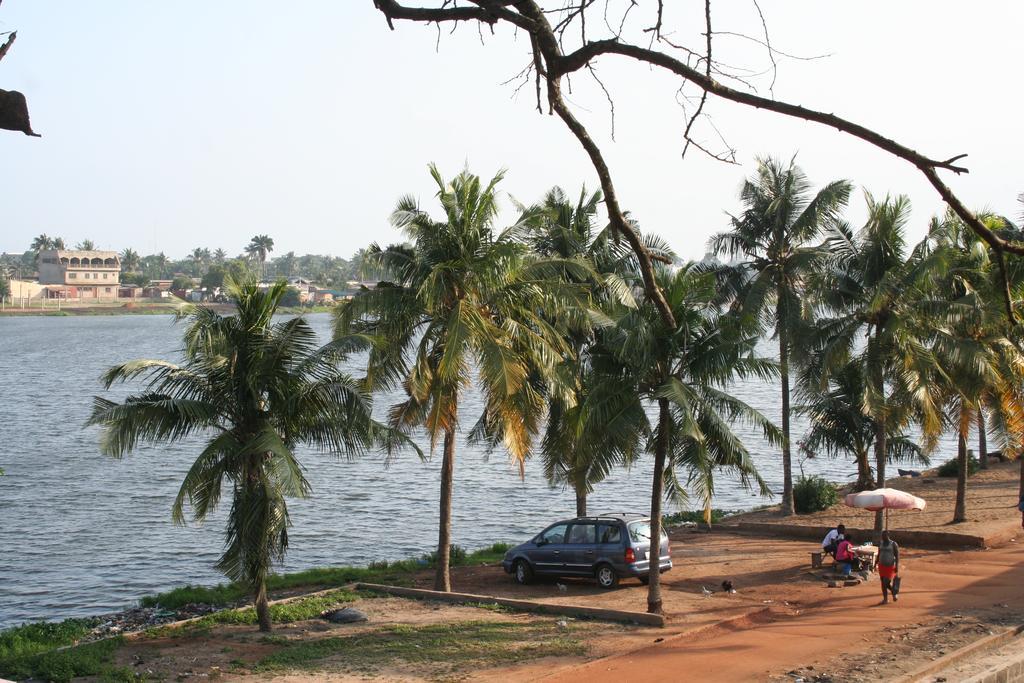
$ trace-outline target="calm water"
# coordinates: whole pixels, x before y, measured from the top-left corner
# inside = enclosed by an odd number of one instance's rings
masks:
[[[0,395],[4,412],[0,424],[0,464],[8,475],[0,478],[0,628],[29,620],[89,615],[127,607],[140,596],[187,583],[215,584],[223,578],[212,568],[220,552],[223,511],[203,525],[173,526],[169,510],[182,478],[197,451],[196,442],[142,449],[118,462],[98,453],[96,429],[83,427],[93,395],[100,393],[99,376],[108,366],[138,357],[176,359],[180,333],[165,315],[56,318],[0,318]],[[290,501],[293,524],[285,570],[399,559],[430,550],[435,545],[440,457],[425,463],[412,454],[402,455],[387,468],[378,455],[348,462],[313,452],[299,452],[315,494],[310,499]],[[573,493],[547,487],[538,463],[528,463],[524,481],[505,457],[496,454],[488,458],[460,442],[457,458],[453,516],[454,542],[471,549],[499,540],[520,541],[553,519],[575,513]],[[647,509],[651,462],[615,473],[591,496],[591,512]],[[743,433],[762,474],[776,491],[782,489],[778,455],[752,431]],[[734,392],[777,422],[779,400],[775,386],[748,382]],[[717,484],[715,507],[744,508],[765,503],[722,475]],[[804,470],[840,480],[854,475],[852,462],[815,460],[804,463]],[[480,408],[479,397],[471,393],[462,402],[470,424]],[[309,322],[326,338],[329,334],[329,315],[312,315]],[[121,399],[132,387],[116,387],[107,396]],[[796,422],[793,437],[798,439],[805,425]],[[378,400],[377,411],[386,409],[386,400]],[[352,372],[358,373],[358,359],[353,359]]]

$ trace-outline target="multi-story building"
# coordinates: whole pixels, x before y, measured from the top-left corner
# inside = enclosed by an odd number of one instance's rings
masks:
[[[46,285],[50,296],[73,299],[117,299],[121,266],[117,253],[112,251],[52,250],[40,251],[38,263],[39,279],[40,285]]]

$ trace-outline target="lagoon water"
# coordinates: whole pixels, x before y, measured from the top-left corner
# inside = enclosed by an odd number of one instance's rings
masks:
[[[212,584],[223,580],[213,567],[221,548],[225,506],[203,525],[173,526],[169,510],[181,480],[198,450],[196,441],[163,447],[144,447],[120,461],[99,454],[97,429],[83,427],[93,396],[102,392],[98,377],[108,366],[134,358],[176,359],[181,337],[168,316],[112,316],[108,317],[0,317],[0,395],[4,412],[0,424],[0,505],[0,629],[26,621],[93,615],[130,606],[138,597],[187,583]],[[423,462],[412,453],[400,455],[387,468],[379,455],[348,461],[301,449],[299,455],[314,490],[311,499],[289,501],[293,525],[284,571],[331,565],[357,565],[421,554],[435,547],[440,456]],[[501,453],[488,457],[461,442],[457,452],[453,514],[454,542],[470,550],[500,540],[520,542],[549,522],[575,513],[573,492],[548,487],[537,462],[528,462],[524,479]],[[649,458],[630,470],[618,470],[593,493],[589,505],[591,513],[649,510],[649,483],[653,465]],[[781,490],[779,454],[754,430],[741,430],[760,471],[775,492]],[[749,381],[734,388],[734,393],[778,422],[778,386]],[[724,474],[716,481],[715,506],[729,510],[767,503]],[[847,481],[856,473],[851,461],[818,459],[802,462],[803,471]],[[472,425],[481,403],[472,391],[462,402],[464,423]],[[325,340],[330,334],[330,316],[316,313],[308,318]],[[105,395],[118,400],[139,385],[116,387]],[[792,430],[796,442],[806,425],[796,419]],[[934,458],[941,461],[951,456],[948,442]],[[389,401],[381,396],[374,410],[382,414]],[[352,358],[351,372],[358,375],[360,358]],[[426,453],[430,444],[418,440]]]

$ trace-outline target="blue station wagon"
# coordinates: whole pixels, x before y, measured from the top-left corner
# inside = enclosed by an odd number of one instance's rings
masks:
[[[535,575],[567,577],[594,577],[602,588],[616,587],[621,577],[636,577],[646,584],[650,568],[650,518],[624,513],[616,513],[593,517],[584,517],[557,522],[547,528],[532,539],[509,550],[502,561],[503,568],[518,583],[527,585]],[[658,566],[662,573],[672,568],[668,536],[662,531]]]

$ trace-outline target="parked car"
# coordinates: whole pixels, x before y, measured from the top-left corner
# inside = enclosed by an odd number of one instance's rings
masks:
[[[610,589],[616,586],[622,577],[636,577],[646,584],[650,567],[650,518],[637,514],[615,513],[591,517],[583,517],[556,522],[527,542],[512,548],[505,554],[502,565],[518,584],[528,584],[535,575],[569,577],[594,577],[601,587]],[[668,536],[662,531],[661,535],[659,568],[662,573],[672,568]]]

